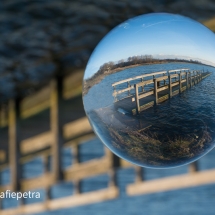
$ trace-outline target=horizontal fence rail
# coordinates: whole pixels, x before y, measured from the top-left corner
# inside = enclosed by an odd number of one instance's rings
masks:
[[[53,142],[51,136],[52,130],[20,142],[17,149],[21,154],[14,160],[9,158],[15,155],[15,151],[9,150],[14,143],[14,140],[18,140],[14,136],[16,129],[13,125],[18,123],[14,119],[15,115],[9,112],[8,104],[0,104],[0,129],[10,129],[11,139],[6,148],[1,148],[2,144],[0,142],[0,170],[10,167],[12,171],[11,178],[17,175],[16,172],[19,166],[15,163],[23,164],[38,156],[42,156],[44,161],[45,167],[49,156],[57,157],[56,150],[52,149]],[[136,179],[135,183],[128,186],[127,191],[128,195],[138,195],[181,188],[191,186],[195,186],[210,183],[214,183],[215,175],[214,170],[210,170],[199,173],[195,163],[190,165],[190,173],[186,175],[171,177],[148,181],[144,181],[142,168],[135,166],[136,175]],[[48,210],[54,210],[62,208],[70,207],[97,202],[104,200],[112,199],[118,196],[118,190],[117,186],[111,186],[107,189],[101,190],[83,194],[69,196],[57,199],[50,199],[48,195],[46,202],[30,204],[23,204],[17,208],[5,209],[0,210],[0,214],[5,215],[13,215],[39,213]],[[85,163],[79,164],[77,157],[78,151],[78,147],[82,142],[94,138],[93,132],[89,132],[89,125],[86,118],[83,118],[78,121],[72,122],[64,125],[63,134],[65,141],[63,147],[71,147],[74,154],[74,164],[66,171],[64,171],[64,177],[68,180],[76,180],[76,184],[78,185],[77,179],[90,175],[90,169],[97,165],[95,160],[86,164],[87,173],[80,173],[84,171]],[[19,105],[19,119],[25,119],[37,114],[51,106],[51,90],[50,85],[41,90],[23,99]],[[65,99],[70,99],[81,94],[82,88],[81,86],[84,70],[77,70],[71,75],[63,79],[63,86],[62,97]],[[51,184],[55,183],[55,178],[52,173],[47,171],[43,176],[32,179],[21,179],[16,177],[20,183],[23,190],[35,187],[47,187],[47,194]],[[139,82],[144,81],[145,77],[142,75],[136,77],[121,81],[113,84],[115,101],[118,101],[117,96],[123,93],[127,93],[135,103],[135,94],[130,92],[135,89],[135,85],[129,83],[139,78]],[[10,179],[11,183],[4,185],[0,185],[0,192],[7,190],[18,190]],[[98,164],[102,160],[108,168],[110,165],[109,161],[104,160],[108,157],[114,161],[112,154],[107,149],[106,156],[97,160]],[[131,164],[124,160],[120,160],[120,167],[125,168],[135,167]],[[203,23],[212,29],[214,25],[214,18]],[[120,84],[126,84],[125,89],[116,90]],[[178,73],[178,70],[170,70],[170,74]],[[75,122],[82,131],[75,130]],[[195,78],[191,78],[192,82],[190,86],[194,84]],[[159,75],[169,75],[162,71]],[[176,75],[172,78],[177,80],[178,76]],[[181,71],[186,72],[187,69],[180,69]],[[116,169],[112,165],[111,170]],[[79,166],[81,170],[79,174],[78,170]],[[113,177],[113,171],[109,171]],[[10,119],[13,123],[9,122],[9,114]],[[71,132],[68,130],[71,125]],[[78,175],[73,176],[72,172]],[[167,84],[168,79],[165,80]],[[77,187],[77,193],[79,192]]]
[[[70,99],[75,99],[77,95],[81,96],[81,89],[79,85],[70,85],[68,80],[73,81],[75,83],[82,79],[79,72],[62,80],[63,89],[62,90],[57,86],[61,85],[58,80],[52,80],[48,86],[33,94],[19,101],[11,100],[6,104],[2,105],[0,111],[0,121],[1,129],[8,132],[8,140],[5,148],[0,148],[0,163],[1,161],[0,169],[9,168],[11,172],[10,177],[10,183],[4,185],[0,185],[0,192],[4,192],[7,190],[23,192],[38,189],[44,189],[46,194],[46,198],[44,202],[39,203],[27,204],[23,201],[17,208],[1,209],[0,212],[3,215],[12,215],[38,213],[44,211],[89,204],[101,201],[113,199],[119,197],[119,190],[116,178],[116,170],[119,168],[126,168],[131,167],[136,169],[135,183],[127,186],[127,193],[130,195],[142,194],[164,190],[177,189],[177,188],[191,186],[190,180],[196,185],[210,183],[214,182],[214,171],[202,172],[198,172],[194,164],[190,165],[190,173],[185,176],[179,176],[183,182],[183,185],[177,186],[176,178],[159,179],[162,181],[144,181],[143,169],[125,161],[119,158],[106,149],[104,155],[99,158],[95,158],[85,162],[80,162],[79,156],[80,152],[80,145],[96,137],[95,136],[89,123],[87,117],[84,116],[61,125],[60,122],[62,111],[61,102]],[[190,87],[195,83],[197,83],[203,78],[211,74],[198,71],[191,72],[185,69],[179,71],[163,71],[151,74],[146,74],[115,83],[114,86],[127,83],[128,81],[139,80],[136,84],[129,85],[124,92],[129,92],[131,88],[136,91],[138,88],[137,96],[130,94],[130,98],[131,102],[135,102],[155,93],[155,90],[149,89],[146,91],[144,87],[151,84],[157,87],[157,92],[161,92],[169,89],[170,78],[172,87],[177,86],[181,84],[181,92],[185,89],[182,84],[189,83]],[[19,134],[20,122],[33,116],[41,112],[49,108],[50,128],[48,131],[34,135],[28,138],[21,140]],[[108,187],[100,190],[82,193],[81,188],[81,180],[101,174],[108,174],[109,178]],[[21,165],[26,163],[37,157],[42,157],[43,161],[44,173],[39,176],[27,179],[22,177]],[[63,181],[72,182],[74,186],[74,193],[67,197],[62,197],[58,199],[52,199],[50,192],[51,187]],[[72,165],[63,170],[60,164],[62,157],[60,152],[62,148],[71,148],[73,153],[72,158]],[[47,168],[50,156],[52,157],[52,169]],[[161,189],[153,189],[153,186],[157,187],[159,183],[163,184]],[[116,90],[114,96],[123,93]],[[161,102],[161,97],[158,97],[157,102]],[[207,180],[204,177],[212,178]],[[0,143],[0,147],[4,145]],[[139,189],[136,187],[140,185]]]
[[[62,100],[72,99],[81,95],[81,85],[83,74],[79,71],[61,81],[63,82],[60,85],[59,80],[52,80],[49,85],[32,95],[18,101],[14,100],[10,100],[8,104],[4,104],[1,109],[0,113],[0,129],[6,129],[8,133],[8,149],[0,149],[0,154],[1,170],[9,167],[11,172],[10,177],[10,183],[6,185],[0,185],[0,191],[4,192],[7,190],[24,192],[37,189],[45,189],[47,197],[45,202],[27,205],[23,203],[18,208],[0,210],[2,214],[18,214],[33,213],[80,205],[116,198],[118,195],[118,189],[116,185],[115,174],[115,167],[120,163],[115,161],[120,159],[106,149],[103,157],[83,162],[79,162],[79,147],[84,141],[88,141],[95,137],[87,117],[82,117],[60,126],[60,122],[62,112],[61,107]],[[20,121],[33,116],[46,109],[49,109],[50,119],[50,130],[36,135],[20,141],[19,128]],[[80,183],[82,179],[88,178],[101,174],[109,174],[109,187],[101,190],[82,193]],[[32,178],[22,179],[22,174],[21,165],[39,156],[43,158],[45,171],[42,175]],[[74,194],[68,197],[64,197],[56,200],[51,198],[49,189],[53,186],[61,181],[73,182],[74,188]],[[61,164],[61,147],[68,147],[72,149],[72,165],[66,169],[62,169]],[[46,165],[50,156],[52,156],[52,170],[50,171]],[[63,90],[57,87],[63,84]],[[77,84],[79,79],[81,83]],[[70,84],[74,82],[74,86]]]
[[[156,72],[122,80],[112,84],[113,90],[113,95],[115,103],[119,102],[120,99],[121,105],[124,105],[121,101],[126,99],[130,99],[130,102],[135,102],[137,106],[130,111],[134,114],[132,115],[138,114],[145,110],[166,100],[180,93],[198,83],[203,79],[210,75],[210,72],[205,72],[202,70],[192,70],[185,68],[181,69]],[[117,86],[121,86],[127,82],[127,86],[124,85],[123,89],[117,90]],[[124,93],[127,92],[127,95],[124,95],[122,98],[118,99],[117,96]],[[145,99],[145,104],[140,105],[140,100],[142,100]],[[149,97],[153,97],[153,100],[149,101]],[[136,81],[136,83],[131,84],[131,81]],[[132,94],[131,90],[134,90]]]

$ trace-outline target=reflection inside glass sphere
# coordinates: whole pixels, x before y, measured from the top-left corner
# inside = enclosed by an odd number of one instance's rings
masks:
[[[194,161],[209,152],[215,145],[215,110],[215,59],[215,36],[211,31],[201,24],[188,18],[178,15],[160,13],[139,16],[126,21],[112,30],[98,45],[91,56],[84,75],[83,100],[85,110],[95,132],[106,146],[122,158],[141,166],[155,168],[168,168],[183,165]]]

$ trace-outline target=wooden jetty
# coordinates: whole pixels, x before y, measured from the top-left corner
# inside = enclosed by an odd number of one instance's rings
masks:
[[[139,114],[143,111],[166,100],[171,98],[176,95],[199,83],[202,80],[207,77],[212,73],[208,72],[204,72],[203,70],[191,70],[186,68],[173,70],[155,72],[138,76],[131,78],[126,79],[113,83],[112,86],[114,90],[113,94],[115,103],[114,102],[115,107],[123,109],[127,112],[130,112],[134,115]],[[118,98],[122,93],[123,95],[119,100]]]
[[[46,199],[43,203],[25,204],[24,200],[20,203],[19,207],[10,209],[1,209],[0,214],[5,215],[9,215],[38,213],[43,211],[75,206],[92,203],[115,198],[118,196],[118,189],[115,183],[115,169],[118,165],[119,158],[112,154],[109,150],[105,149],[105,155],[100,158],[91,160],[83,163],[79,161],[79,152],[80,144],[93,138],[96,138],[94,134],[83,109],[81,97],[82,90],[81,86],[83,75],[83,70],[75,73],[61,80],[52,80],[48,86],[35,93],[35,94],[20,100],[11,100],[7,103],[2,105],[0,112],[1,137],[0,150],[0,168],[1,172],[6,168],[10,168],[10,182],[6,185],[0,185],[0,192],[5,192],[5,190],[26,192],[27,191],[33,191],[37,189],[46,189]],[[23,121],[31,119],[45,110],[48,110],[46,116],[49,121],[49,130],[27,138],[22,137],[26,133],[21,131]],[[110,175],[109,185],[106,189],[85,193],[81,193],[81,188],[80,184],[81,180],[100,174],[106,173]],[[42,157],[44,165],[44,174],[38,177],[26,179],[22,177],[22,165],[32,160],[37,157]],[[52,186],[64,181],[71,181],[75,187],[75,191],[71,196],[58,199],[52,199],[50,192]],[[62,158],[62,148],[72,148],[73,158],[72,164],[69,168],[63,169],[61,164]],[[61,123],[63,117],[68,119],[72,113],[68,111],[64,117],[68,101],[72,104],[76,102],[75,106],[70,106],[73,111],[74,119],[64,124]],[[47,167],[51,156],[52,159],[51,170]],[[75,107],[81,108],[75,111]],[[37,124],[37,126],[43,127],[43,125]],[[34,130],[39,130],[36,126]],[[44,123],[43,119],[40,123]]]
[[[138,167],[119,158],[105,148],[105,153],[103,157],[97,158],[82,163],[79,158],[80,146],[82,143],[95,137],[91,127],[84,113],[81,97],[81,86],[83,74],[83,70],[73,72],[72,75],[59,79],[53,79],[48,86],[29,96],[18,100],[13,99],[1,105],[0,114],[0,133],[1,137],[0,150],[0,172],[7,168],[10,168],[10,181],[5,185],[0,184],[0,193],[9,190],[17,192],[33,191],[37,189],[44,189],[46,193],[46,197],[45,201],[38,203],[27,204],[22,200],[16,208],[0,208],[0,214],[4,215],[33,214],[49,210],[55,210],[63,208],[83,205],[113,199],[119,197],[119,190],[116,179],[116,170],[119,168],[135,168],[136,172],[136,182],[127,187],[127,194],[132,195],[161,191],[209,183],[215,183],[215,170],[210,170],[203,172],[197,172],[196,163],[190,165],[190,169],[188,175],[164,178],[153,181],[143,181],[143,168]],[[109,174],[109,185],[106,189],[82,193],[81,188],[81,180],[101,174]],[[22,177],[22,165],[31,161],[37,157],[42,157],[43,163],[44,173],[40,176],[27,179]],[[50,193],[51,187],[64,181],[73,182],[75,188],[75,192],[69,196],[53,199]],[[46,126],[40,123],[34,126],[33,129],[38,130],[38,134],[25,134],[28,132],[23,132],[23,124],[26,120],[33,121],[34,117],[39,118],[41,113],[44,113],[43,117],[47,117],[46,121],[49,125],[45,128],[46,132],[39,132],[40,127]],[[72,148],[73,158],[72,165],[63,170],[61,163],[62,157],[61,148]],[[197,75],[191,79],[196,82],[200,81],[207,73],[194,73]],[[48,169],[48,162],[51,156],[51,163],[52,169]],[[160,79],[156,79],[156,82],[163,81]],[[160,84],[157,88],[165,87]],[[167,80],[164,74],[163,80]],[[181,78],[181,83],[184,79],[185,78]]]
[[[91,160],[87,162],[81,163],[78,158],[80,144],[95,137],[88,121],[84,114],[60,126],[57,126],[57,120],[62,118],[61,106],[59,106],[59,100],[70,101],[74,103],[80,102],[82,88],[81,87],[84,69],[75,71],[74,70],[73,74],[63,79],[63,89],[60,90],[58,81],[54,80],[50,85],[40,90],[33,95],[19,100],[11,100],[4,104],[0,104],[0,173],[7,168],[11,170],[10,181],[5,185],[0,184],[0,192],[4,192],[7,190],[16,191],[33,190],[36,188],[45,188],[47,195],[46,199],[43,203],[26,204],[21,200],[19,207],[4,209],[0,203],[0,214],[5,215],[14,215],[33,214],[44,211],[77,206],[117,198],[119,190],[115,180],[115,172],[117,168],[134,168],[136,173],[136,181],[127,187],[127,191],[128,195],[137,195],[176,189],[193,186],[197,186],[215,182],[215,169],[204,171],[199,171],[197,162],[189,165],[189,172],[185,175],[179,175],[148,181],[144,180],[144,169],[120,159],[118,160],[107,148],[104,158]],[[52,128],[46,131],[21,140],[18,134],[20,133],[19,124],[25,119],[31,119],[35,116],[39,116],[45,110],[49,110],[50,124],[53,123]],[[94,175],[98,175],[106,171],[110,176],[110,185],[108,189],[81,194],[79,183],[81,178],[86,178]],[[43,157],[44,174],[39,177],[28,179],[22,179],[21,165],[27,163],[37,157]],[[72,181],[76,186],[76,191],[72,196],[56,199],[52,199],[49,193],[50,187],[65,180]],[[64,141],[61,147],[65,148],[68,147],[73,149],[73,164],[66,171],[62,171],[61,166],[58,165],[61,154],[58,152],[60,141],[56,141],[56,137],[63,136],[59,130],[63,130]],[[205,25],[215,31],[215,17],[204,22]],[[50,156],[52,156],[52,162],[55,167],[50,171],[47,164]],[[125,93],[126,92],[135,88],[132,84]],[[70,111],[77,115],[74,108]],[[79,111],[83,110],[81,104]],[[140,99],[140,107],[143,101]],[[13,148],[14,144],[16,148]]]

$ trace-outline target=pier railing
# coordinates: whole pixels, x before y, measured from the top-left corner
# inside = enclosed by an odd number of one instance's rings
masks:
[[[116,82],[112,84],[114,90],[113,94],[116,103],[118,101],[117,96],[128,91],[127,95],[122,97],[121,100],[130,97],[132,102],[136,102],[136,108],[131,110],[134,115],[139,113],[146,109],[158,104],[180,93],[198,83],[203,79],[207,77],[211,73],[200,70],[192,70],[185,68],[186,69],[181,69],[165,71],[156,72],[135,77]],[[140,105],[140,100],[148,97],[153,95],[154,99],[153,100],[142,105]],[[117,90],[117,87],[125,83],[127,83],[127,87],[123,89]],[[129,82],[134,81],[139,82],[131,85]],[[131,93],[131,89],[135,89],[133,93]]]
[[[0,191],[11,190],[17,191],[14,181],[17,180],[18,184],[22,179],[18,177],[13,180],[13,177],[17,175],[16,172],[21,170],[20,165],[26,163],[39,156],[43,158],[44,162],[44,166],[47,172],[43,177],[41,184],[37,182],[37,187],[44,187],[44,181],[46,181],[47,193],[50,186],[53,182],[45,179],[45,175],[49,174],[47,167],[47,163],[49,156],[58,156],[51,146],[57,142],[51,142],[51,133],[48,132],[37,136],[34,142],[22,140],[23,145],[22,148],[19,141],[17,151],[21,150],[21,155],[17,156],[14,149],[9,151],[13,144],[13,140],[18,140],[17,135],[14,135],[15,127],[18,123],[16,119],[14,123],[8,121],[8,103],[6,104],[1,104],[0,111],[0,130],[2,131],[1,135],[0,150],[0,172],[9,167],[11,171],[10,181],[8,184],[0,186]],[[128,195],[137,195],[163,191],[201,185],[211,183],[215,183],[215,169],[203,171],[198,171],[196,163],[189,165],[189,173],[184,175],[179,175],[172,177],[167,177],[160,179],[145,181],[144,178],[143,168],[135,167],[136,175],[136,181],[127,187],[127,191]],[[68,199],[62,198],[51,200],[49,195],[45,202],[26,205],[22,203],[18,208],[4,209],[0,208],[0,214],[7,215],[30,214],[47,210],[52,210],[97,202],[116,197],[117,195],[116,188],[108,191],[99,191],[76,195],[67,197]],[[89,172],[94,168],[93,163],[90,169],[85,163],[79,164],[78,159],[78,146],[85,140],[89,140],[94,137],[93,133],[86,118],[71,122],[75,124],[71,127],[74,130],[69,130],[69,123],[65,128],[67,135],[78,134],[74,138],[65,140],[63,147],[72,147],[74,156],[74,164],[77,160],[76,169],[78,172],[78,166],[82,166],[83,170],[85,166]],[[32,96],[24,98],[18,105],[20,107],[19,118],[27,118],[37,114],[46,109],[50,108],[50,85],[36,93]],[[74,72],[71,76],[65,78],[63,82],[64,88],[63,93],[63,97],[65,100],[74,98],[77,96],[81,96],[81,86],[83,74],[83,70]],[[205,20],[204,24],[215,31],[214,19]],[[124,160],[120,160],[120,167],[125,168],[129,168],[134,166]],[[10,127],[10,133],[7,137],[7,144],[2,144],[2,133],[8,133]],[[128,80],[125,92],[134,90],[134,85],[129,83],[132,79]],[[14,121],[13,117],[14,108],[11,108],[13,111],[10,112],[11,121]],[[41,178],[36,177],[34,182],[31,181],[33,188],[36,181]],[[120,93],[115,91],[114,98]],[[108,149],[105,157],[110,155]],[[97,165],[96,160],[94,160],[94,164]],[[140,83],[142,76],[139,76]],[[99,166],[100,158],[97,162]],[[74,172],[75,175],[80,173]],[[10,103],[14,103],[13,99]],[[16,158],[13,160],[13,155]]]
[[[131,94],[131,90],[135,88],[135,84],[131,84],[132,81],[135,81],[144,82],[144,78],[150,77],[151,76],[155,77],[157,75],[165,75],[167,71],[159,71],[161,72],[156,72],[152,74],[146,74],[138,76],[134,76],[136,77],[126,79],[113,83],[112,86],[114,90],[113,95],[115,99],[115,102],[119,100],[118,99],[117,96],[123,93],[127,92],[127,96],[130,96]],[[125,89],[117,90],[117,86],[119,86],[123,84],[127,83],[127,87],[123,88]]]
[[[72,100],[81,95],[82,91],[80,87],[82,82],[83,72],[77,71],[77,74],[74,74],[62,80],[52,80],[48,86],[28,97],[18,100],[11,100],[1,107],[0,130],[3,130],[4,136],[7,136],[7,141],[1,139],[0,150],[0,172],[6,168],[10,168],[10,179],[8,184],[4,185],[0,184],[0,192],[5,192],[6,190],[26,192],[27,191],[33,191],[39,189],[44,189],[46,194],[46,201],[39,203],[25,204],[23,200],[17,208],[5,209],[0,210],[0,214],[4,215],[13,214],[37,213],[47,210],[53,210],[66,207],[70,207],[80,205],[116,198],[118,195],[118,189],[116,185],[115,174],[115,168],[119,166],[119,158],[106,149],[103,157],[93,159],[86,162],[80,162],[79,158],[80,154],[80,144],[95,137],[91,127],[86,116],[82,116],[75,120],[61,125],[60,121],[63,113],[62,106],[63,101]],[[37,114],[45,110],[49,110],[50,126],[50,130],[36,135],[26,139],[21,139],[20,134],[20,123],[24,120]],[[81,189],[81,180],[101,174],[109,174],[109,186],[105,189],[83,193]],[[32,160],[37,157],[42,157],[44,173],[39,176],[27,179],[22,177],[22,165]],[[64,181],[73,182],[73,195],[71,189],[71,196],[65,197],[58,199],[52,199],[50,192],[51,187],[58,183]],[[71,148],[73,161],[71,166],[65,169],[62,168],[62,148]],[[50,156],[51,158],[51,171],[49,167]],[[63,86],[62,90],[59,86]]]
[[[0,209],[0,214],[5,215],[33,214],[49,210],[56,210],[62,208],[77,206],[113,199],[119,197],[119,190],[116,178],[116,170],[119,168],[135,168],[136,172],[135,183],[128,186],[127,191],[128,195],[144,194],[154,192],[210,183],[215,183],[215,172],[212,170],[197,172],[196,163],[190,165],[189,171],[191,174],[160,179],[152,181],[144,181],[144,176],[143,169],[125,161],[112,154],[109,150],[105,148],[105,152],[103,157],[97,158],[84,162],[80,162],[79,157],[81,144],[95,137],[91,127],[85,115],[64,124],[60,123],[63,114],[62,103],[69,100],[75,103],[75,99],[81,97],[81,87],[83,71],[79,71],[61,80],[55,79],[51,81],[49,85],[30,96],[26,97],[21,100],[11,100],[1,106],[0,113],[0,133],[6,137],[1,136],[0,153],[0,172],[6,168],[10,168],[10,179],[6,185],[0,185],[0,191],[4,192],[7,190],[23,192],[38,189],[44,189],[46,194],[45,201],[38,203],[27,204],[22,200],[17,208]],[[43,110],[49,110],[49,117],[50,129],[45,132],[34,135],[26,139],[21,139],[20,134],[20,123],[24,120],[41,113]],[[83,193],[81,189],[81,180],[101,174],[109,174],[109,184],[107,188],[95,191]],[[43,158],[43,165],[44,173],[39,176],[27,179],[22,177],[22,165],[38,157]],[[65,181],[72,182],[74,186],[74,193],[69,196],[53,199],[50,193],[51,187]],[[61,164],[62,156],[62,148],[72,148],[72,165],[65,169],[63,169]],[[160,88],[169,83],[165,76],[164,72],[159,72]],[[51,156],[52,167],[51,171],[48,164]],[[181,74],[183,81],[185,78],[185,74]],[[176,75],[177,71],[173,71],[170,73]],[[179,78],[178,74],[172,78]],[[2,142],[4,138],[6,142]]]

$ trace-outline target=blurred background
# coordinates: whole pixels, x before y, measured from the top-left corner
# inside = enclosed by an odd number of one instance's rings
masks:
[[[15,199],[1,199],[1,209],[0,214],[73,214],[108,215],[112,214],[135,215],[141,214],[154,215],[162,214],[209,215],[215,214],[215,149],[194,164],[177,168],[160,170],[138,168],[118,158],[108,151],[93,133],[85,115],[82,102],[82,79],[87,62],[93,50],[101,39],[114,27],[127,19],[143,14],[155,12],[165,12],[181,14],[203,23],[215,32],[215,0],[136,0],[132,1],[126,0],[115,1],[111,0],[30,0],[26,1],[16,0],[0,0],[0,180],[0,191],[11,190],[24,192],[30,190],[41,193],[41,198],[23,199],[19,201]]]

